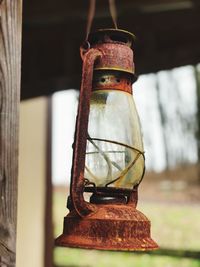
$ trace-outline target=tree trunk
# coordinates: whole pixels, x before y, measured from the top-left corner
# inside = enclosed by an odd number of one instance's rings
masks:
[[[166,132],[166,118],[164,108],[162,104],[160,91],[161,89],[159,85],[159,82],[158,75],[157,73],[155,78],[156,80],[156,84],[157,98],[158,108],[160,116],[161,123],[162,129],[162,136],[164,148],[165,153],[166,171],[167,172],[169,168],[169,161],[168,144],[167,142],[168,140]]]
[[[0,0],[0,267],[15,266],[16,236],[16,224],[17,202],[17,187],[18,165],[18,135],[19,113],[20,91],[21,54],[21,32],[22,0]]]
[[[197,104],[197,126],[196,135],[197,141],[198,157],[198,162],[200,162],[200,73],[197,66],[194,67],[194,71],[196,82],[196,88]]]

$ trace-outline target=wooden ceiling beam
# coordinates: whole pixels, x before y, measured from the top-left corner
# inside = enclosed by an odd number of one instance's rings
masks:
[[[65,20],[55,21],[51,20],[51,24],[48,20],[43,23],[35,23],[24,21],[23,30],[22,70],[22,98],[26,98],[49,93],[59,90],[70,88],[79,88],[81,72],[81,60],[79,54],[79,47],[85,36],[85,31],[86,19],[66,15]],[[198,33],[200,32],[200,8],[191,8],[193,9],[171,11],[156,13],[142,13],[134,11],[130,9],[120,14],[118,19],[120,28],[126,29],[136,34],[137,38],[135,45],[135,53],[137,72],[139,74],[154,72],[164,69],[168,69],[187,64],[195,64],[200,62],[200,37]],[[95,18],[93,25],[93,29],[108,27],[112,27],[112,22],[109,16],[103,18],[99,17]],[[27,16],[25,11],[25,17]]]
[[[89,6],[89,1],[75,1],[57,0],[56,2],[53,0],[45,0],[41,1],[37,0],[30,0],[24,2],[24,22],[28,24],[33,23],[49,22],[54,21],[68,20],[68,19],[77,21],[78,20],[86,20]],[[134,1],[130,0],[126,0],[126,2],[119,0],[116,1],[117,13],[120,15],[130,11],[134,14],[136,12],[143,12],[147,13],[149,12],[153,13],[163,11],[167,11],[180,10],[194,7],[198,0],[140,0]],[[106,0],[96,1],[96,7],[95,18],[104,18],[110,16],[109,11],[108,1]]]

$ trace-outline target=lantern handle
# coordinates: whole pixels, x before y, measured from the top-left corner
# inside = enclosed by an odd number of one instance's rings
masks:
[[[97,59],[104,54],[98,49],[90,48],[89,45],[86,51],[85,47],[81,47],[80,51],[83,62],[82,73],[82,79],[80,93],[78,111],[76,123],[75,138],[73,154],[72,179],[70,189],[70,193],[73,207],[80,216],[83,217],[97,210],[95,205],[85,201],[83,196],[85,184],[84,173],[85,165],[86,149],[88,130],[89,111],[90,103],[90,99],[92,90],[93,70],[94,64]]]

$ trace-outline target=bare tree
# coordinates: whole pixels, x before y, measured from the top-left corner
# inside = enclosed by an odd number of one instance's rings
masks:
[[[196,120],[197,124],[196,131],[197,147],[198,155],[198,164],[200,161],[200,72],[198,66],[194,66],[194,72],[196,83],[196,88],[197,104],[197,111]],[[199,165],[198,172],[199,176],[200,177],[200,163]],[[200,179],[199,177],[199,179],[200,181]]]

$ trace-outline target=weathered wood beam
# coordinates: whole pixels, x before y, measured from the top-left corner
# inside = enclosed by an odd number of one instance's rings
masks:
[[[20,89],[21,52],[21,30],[22,8],[22,0],[2,0],[0,3],[0,266],[6,267],[15,266],[16,242],[16,228],[17,206],[17,186],[18,164],[18,131],[19,111]]]
[[[23,99],[45,94],[49,94],[55,91],[72,88],[78,89],[80,82],[81,66],[82,62],[79,53],[79,47],[85,36],[85,21],[75,17],[73,21],[70,17],[66,22],[58,23],[50,21],[45,25],[34,24],[29,25],[24,22],[23,36],[24,36],[23,46],[22,79],[22,97]],[[148,14],[142,15],[136,12],[133,15],[131,9],[119,16],[119,26],[130,31],[135,33],[137,37],[135,44],[135,56],[136,70],[137,74],[144,74],[173,68],[189,64],[197,64],[200,60],[200,36],[196,33],[200,32],[200,9],[183,10],[153,14]],[[102,19],[96,18],[93,26],[97,28],[100,24],[102,27],[110,25],[110,18]]]
[[[36,0],[30,0],[28,1],[24,1],[25,16],[25,20],[34,21],[38,20],[38,22],[43,21],[47,18],[54,20],[63,20],[69,18],[76,20],[81,18],[82,19],[86,19],[88,10],[89,1],[73,1],[57,0],[56,2],[53,0],[42,0],[44,1]],[[190,0],[135,0],[137,1],[127,0],[125,1],[117,0],[116,3],[117,10],[119,15],[123,13],[126,10],[134,12],[134,10],[142,10],[151,11],[167,10],[168,7],[171,10],[183,9],[192,7],[194,1]],[[110,16],[109,11],[109,5],[107,0],[103,0],[99,1],[96,1],[96,9],[95,18],[104,18]]]

